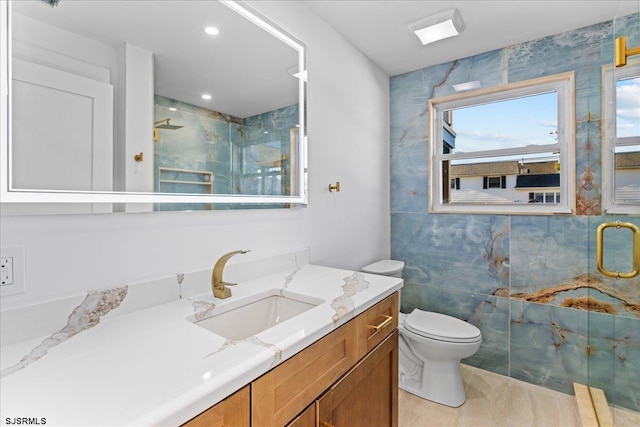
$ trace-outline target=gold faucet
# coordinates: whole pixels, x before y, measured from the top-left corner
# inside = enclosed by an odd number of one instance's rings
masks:
[[[227,298],[231,296],[231,290],[226,286],[234,286],[238,283],[228,283],[223,281],[222,279],[224,267],[229,258],[237,254],[244,254],[251,251],[247,250],[238,250],[226,254],[220,257],[215,264],[212,273],[211,280],[211,284],[214,297],[222,299]]]

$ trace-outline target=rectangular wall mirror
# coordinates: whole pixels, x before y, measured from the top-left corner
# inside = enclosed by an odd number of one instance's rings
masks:
[[[107,212],[124,203],[138,202],[136,211],[189,210],[259,207],[286,207],[305,204],[306,144],[305,121],[305,49],[303,44],[241,2],[176,0],[82,1],[61,0],[55,7],[42,0],[2,1],[2,98],[9,103],[2,105],[2,169],[2,203],[73,203],[89,211]]]

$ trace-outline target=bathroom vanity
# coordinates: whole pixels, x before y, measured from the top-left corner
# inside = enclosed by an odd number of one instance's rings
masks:
[[[224,400],[185,424],[190,427],[201,426],[270,426],[283,425],[301,427],[341,425],[349,426],[360,425],[397,426],[398,338],[397,328],[398,296],[396,292],[336,330],[326,336]]]
[[[68,324],[52,333],[3,345],[0,349],[2,368],[0,404],[3,419],[25,417],[45,418],[48,425],[244,425],[265,426],[288,425],[397,425],[397,384],[398,354],[397,333],[398,291],[403,285],[401,279],[305,264],[287,267],[280,271],[248,280],[239,279],[231,298],[220,300],[207,293],[195,293],[209,285],[210,270],[184,274],[172,277],[94,292],[74,301],[57,301],[46,307],[2,313],[3,334],[7,325],[35,315],[38,325],[56,324],[50,317],[54,307],[71,307],[69,311],[55,316]],[[211,331],[200,323],[235,311],[266,294],[307,301],[311,307],[285,321],[243,338],[232,339]],[[172,287],[179,288],[180,297],[172,301],[150,306],[148,302]],[[226,267],[231,270],[260,272],[266,263],[261,266],[240,263]],[[242,323],[254,324],[259,312],[254,310]],[[83,319],[90,319],[90,325],[82,324]]]

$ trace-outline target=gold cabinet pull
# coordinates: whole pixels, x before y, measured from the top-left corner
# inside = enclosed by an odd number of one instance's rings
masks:
[[[377,325],[368,325],[368,328],[377,331],[384,328],[392,322],[393,318],[392,316],[382,315],[385,319],[380,323]]]
[[[600,225],[597,230],[596,241],[596,258],[598,270],[604,275],[609,277],[613,277],[618,279],[623,278],[627,278],[625,279],[636,277],[640,271],[640,230],[635,224],[626,222],[614,221],[616,222],[607,222]],[[633,235],[633,270],[627,273],[613,272],[606,270],[603,263],[604,255],[604,230],[611,227],[632,229]]]

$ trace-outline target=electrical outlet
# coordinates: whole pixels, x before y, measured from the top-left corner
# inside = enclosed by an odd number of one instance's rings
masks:
[[[13,257],[2,257],[0,260],[0,286],[6,286],[13,285],[14,281],[13,276]]]
[[[0,295],[3,296],[24,293],[25,289],[24,270],[24,248],[20,247],[9,247],[0,249]]]

